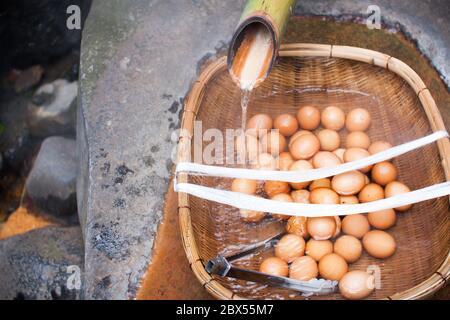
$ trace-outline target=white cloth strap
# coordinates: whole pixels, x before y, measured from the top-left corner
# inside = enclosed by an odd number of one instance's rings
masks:
[[[316,169],[312,169],[306,172],[284,171],[247,169],[243,168],[232,168],[199,164],[190,162],[182,162],[177,164],[176,173],[185,172],[194,175],[210,176],[259,180],[266,180],[292,182],[304,182],[311,181],[336,175],[342,173],[363,168],[369,165],[388,160],[413,150],[424,146],[434,142],[440,139],[448,137],[447,131],[438,131],[429,135],[391,148],[367,157],[361,159],[336,166]]]
[[[436,198],[450,194],[450,182],[445,182],[421,189],[376,201],[358,204],[336,204],[332,205],[320,204],[310,204],[282,202],[230,191],[211,188],[203,186],[187,183],[182,183],[176,184],[176,191],[187,193],[191,195],[211,201],[236,207],[241,209],[296,216],[314,217],[323,216],[351,215],[353,214],[373,212],[390,208],[394,208]]]
[[[325,216],[348,215],[371,212],[412,204],[444,196],[450,195],[450,182],[445,182],[388,198],[371,202],[358,204],[333,204],[335,205],[293,203],[276,201],[255,196],[188,183],[178,183],[175,174],[174,186],[175,192],[182,192],[211,201],[236,207],[241,209],[296,216],[303,216],[310,217]],[[257,180],[270,180],[290,182],[302,182],[311,181],[366,167],[379,162],[384,161],[432,143],[440,139],[448,137],[448,133],[444,131],[439,131],[419,139],[396,146],[365,158],[333,167],[313,169],[306,172],[263,170],[221,167],[185,162],[177,164],[176,173],[184,172],[195,175],[250,179]]]

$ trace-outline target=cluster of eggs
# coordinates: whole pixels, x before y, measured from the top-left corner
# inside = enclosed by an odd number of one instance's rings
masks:
[[[369,295],[373,290],[373,286],[368,284],[373,280],[373,276],[364,271],[349,271],[349,264],[356,262],[361,256],[363,249],[371,256],[382,259],[389,257],[395,253],[396,245],[394,237],[385,231],[396,224],[396,211],[401,212],[408,210],[411,205],[363,214],[350,215],[343,217],[318,217],[310,218],[276,214],[271,214],[275,219],[287,220],[286,229],[288,234],[279,241],[275,249],[275,256],[262,261],[260,271],[271,275],[286,276],[299,280],[309,280],[319,276],[325,279],[339,281],[340,294],[349,299],[360,299]],[[390,143],[383,141],[372,141],[365,131],[371,126],[371,115],[365,108],[355,108],[346,115],[340,108],[332,106],[325,108],[321,113],[316,106],[304,106],[298,110],[297,115],[284,114],[277,116],[274,120],[267,114],[256,114],[247,123],[246,148],[247,155],[253,162],[254,168],[305,172],[312,169],[334,166],[363,158],[392,147]],[[397,181],[398,173],[396,166],[390,161],[384,161],[361,169],[344,173],[331,177],[308,182],[292,183],[277,181],[259,181],[243,179],[234,179],[231,187],[232,191],[269,198],[276,201],[321,204],[356,204],[378,200],[411,191],[406,185]],[[248,210],[240,210],[241,219],[248,222],[258,222],[265,217],[267,213]],[[348,133],[342,147],[339,131],[345,128]],[[237,140],[237,148],[242,147],[241,141]]]

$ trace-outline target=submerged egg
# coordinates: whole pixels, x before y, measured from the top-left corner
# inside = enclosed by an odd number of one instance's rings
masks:
[[[249,210],[247,210],[242,209],[238,212],[240,212],[240,216],[244,222],[258,222],[262,220],[265,216],[265,214],[264,212]]]
[[[289,193],[290,191],[290,187],[288,183],[287,182],[279,181],[265,181],[264,186],[264,190],[265,192],[270,198],[278,194],[283,193]]]
[[[380,211],[372,212],[368,213],[367,217],[369,222],[371,226],[377,229],[384,230],[389,228],[396,224],[396,214],[394,209],[386,209]]]
[[[265,114],[256,114],[248,120],[246,127],[247,129],[246,133],[253,135],[259,136],[259,137],[266,134],[273,126],[273,121],[272,119],[269,115]]]
[[[317,107],[311,106],[305,106],[301,108],[300,108],[297,113],[297,119],[301,129],[312,130],[316,129],[319,126],[321,117],[320,112]]]
[[[379,185],[374,183],[370,183],[366,185],[365,185],[363,189],[359,192],[358,198],[361,203],[370,202],[378,200],[384,199],[384,192],[383,188]]]
[[[393,255],[396,249],[396,243],[394,238],[388,233],[384,231],[378,230],[373,230],[366,233],[363,238],[362,241],[365,250],[372,256],[376,258],[387,258]]]
[[[288,145],[289,149],[290,148],[292,144],[295,140],[301,136],[308,134],[314,135],[313,133],[307,130],[300,130],[290,137]]]
[[[358,204],[359,202],[358,197],[354,196],[340,196],[340,204]]]
[[[341,160],[342,163],[346,162],[344,160],[344,154],[346,150],[347,149],[341,148],[337,149],[332,152]]]
[[[343,111],[339,108],[334,106],[331,106],[324,109],[321,116],[321,120],[322,124],[325,128],[337,131],[341,130],[344,127],[345,123],[345,115]]]
[[[360,131],[355,131],[349,133],[346,140],[346,147],[348,148],[352,148],[354,147],[359,148],[368,149],[371,143],[369,136],[364,132]]]
[[[328,280],[334,280],[338,281],[347,273],[348,269],[348,265],[344,258],[334,253],[326,255],[320,259],[319,264],[319,274],[324,278]]]
[[[313,218],[308,218],[307,223],[307,230],[310,236],[315,240],[326,240],[332,238],[336,233],[336,220],[332,217],[311,217]]]
[[[297,172],[305,173],[310,170],[313,169],[313,165],[309,162],[305,160],[299,160],[295,162],[294,162],[289,169],[291,171],[299,171]],[[291,181],[290,185],[295,189],[302,189],[307,187],[310,183],[309,181],[307,182],[298,182],[292,183]]]
[[[351,171],[336,175],[332,179],[331,184],[333,189],[340,195],[353,195],[359,192],[365,185],[365,175],[359,171]]]
[[[271,200],[283,202],[293,202],[293,201],[292,197],[288,194],[282,193],[278,194],[277,194],[271,198]],[[291,217],[289,215],[279,214],[272,214],[273,217],[277,219],[283,220],[287,220]]]
[[[261,145],[257,137],[250,135],[246,135],[240,134],[236,139],[236,149],[239,159],[242,159],[243,161],[247,160],[252,161],[256,158],[262,149]]]
[[[277,257],[269,257],[262,262],[259,269],[260,272],[274,276],[287,277],[289,273],[289,268],[287,263],[283,260]]]
[[[258,156],[253,162],[253,166],[255,169],[264,170],[274,170],[277,168],[277,164],[276,160],[271,154],[267,153],[262,153],[258,155]]]
[[[294,134],[298,129],[298,124],[297,119],[293,116],[289,114],[281,114],[275,118],[274,124],[274,128],[279,130],[279,131],[283,136],[288,137]]]
[[[302,216],[293,216],[291,217],[290,217],[286,225],[286,231],[291,234],[295,234],[296,235],[305,238],[309,236],[309,235],[307,231],[307,218]]]
[[[314,204],[339,204],[340,199],[338,194],[334,191],[332,189],[324,188],[319,188],[311,191],[310,196],[310,202]]]
[[[388,198],[397,195],[407,193],[411,191],[409,187],[402,183],[397,181],[393,181],[393,182],[388,183],[385,188],[385,197]],[[406,205],[394,208],[395,210],[403,212],[411,208],[412,204],[408,205]]]
[[[364,271],[355,270],[347,273],[342,277],[339,283],[339,289],[341,294],[346,298],[352,300],[362,299],[368,297],[373,291],[375,287],[375,280],[374,276]]]
[[[349,263],[353,263],[357,261],[361,257],[362,251],[362,245],[360,241],[356,237],[348,235],[343,235],[336,240],[334,244],[334,252],[342,257]]]
[[[372,180],[378,184],[384,186],[391,182],[396,180],[398,175],[397,168],[390,162],[386,161],[375,164],[373,167],[371,173]]]
[[[256,193],[257,188],[257,184],[256,180],[245,179],[241,179],[237,178],[235,179],[234,179],[231,186],[231,190],[234,192],[238,192],[251,195]]]
[[[348,113],[346,118],[345,123],[347,130],[351,132],[354,131],[364,131],[368,129],[371,123],[371,118],[370,114],[366,109],[362,108],[355,108]]]
[[[319,240],[311,239],[306,243],[305,254],[307,255],[314,259],[315,261],[319,261],[322,257],[333,252],[333,244],[331,241],[327,240]]]
[[[294,159],[299,160],[303,160],[308,159],[312,157],[319,151],[320,147],[320,143],[316,136],[312,134],[303,134],[295,139],[289,147],[289,150]]]
[[[316,153],[312,159],[313,164],[314,168],[320,168],[337,166],[341,164],[340,160],[336,155],[331,152],[327,151],[320,151]]]
[[[310,192],[307,190],[295,190],[291,192],[291,196],[294,201],[294,202],[301,203],[311,203],[309,202]]]
[[[283,171],[288,171],[290,166],[294,163],[294,160],[289,152],[281,152],[277,159],[276,158],[278,168]]]
[[[281,238],[278,242],[275,247],[275,256],[289,263],[290,263],[295,259],[304,255],[305,247],[305,242],[303,237],[293,234],[287,234]]]
[[[309,190],[312,191],[319,188],[331,188],[331,183],[330,179],[326,178],[321,178],[323,179],[314,180],[309,186]]]
[[[370,154],[367,150],[360,148],[347,148],[344,154],[344,161],[346,162],[350,162],[362,159],[370,156]],[[372,166],[373,165],[369,165],[369,166],[359,169],[360,172],[366,173],[371,170]]]
[[[318,140],[319,138],[321,150],[326,151],[333,151],[339,148],[340,144],[340,137],[337,131],[332,130],[328,129],[323,129],[317,134]]]
[[[385,150],[392,148],[392,146],[389,142],[383,141],[376,141],[371,144],[368,150],[371,155],[372,153],[372,155]]]
[[[370,229],[370,225],[367,219],[364,215],[360,214],[355,214],[353,215],[349,215],[345,217],[342,221],[342,230],[345,234],[354,236],[355,237],[359,239],[363,237]]]
[[[266,134],[260,137],[260,139],[262,150],[260,151],[265,152],[266,152],[273,155],[273,156],[277,156],[282,152],[285,150],[287,143],[285,137],[279,133],[275,131],[270,131]]]
[[[308,281],[318,276],[318,266],[315,260],[308,256],[302,256],[294,260],[290,266],[289,271],[289,277],[296,280],[304,281]]]

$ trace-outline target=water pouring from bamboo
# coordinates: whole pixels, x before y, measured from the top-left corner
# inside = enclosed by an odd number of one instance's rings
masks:
[[[267,78],[276,60],[280,42],[286,28],[287,23],[295,5],[295,0],[248,0],[245,6],[239,22],[230,44],[227,63],[229,71],[233,79],[240,87],[244,91],[250,91]]]

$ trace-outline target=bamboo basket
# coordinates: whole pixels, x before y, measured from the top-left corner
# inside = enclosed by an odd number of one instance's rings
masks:
[[[312,103],[322,109],[329,105],[337,105],[346,112],[358,106],[366,107],[372,115],[372,125],[368,133],[372,140],[386,140],[395,146],[440,130],[446,130],[441,116],[429,90],[418,75],[407,65],[398,59],[375,51],[354,47],[312,44],[286,44],[281,47],[278,62],[267,79],[253,92],[248,110],[248,118],[257,113],[267,113],[273,116],[283,113],[295,114],[300,106]],[[449,201],[448,196],[415,204],[408,212],[398,214],[397,224],[389,231],[397,240],[397,252],[389,259],[379,260],[371,257],[364,253],[359,261],[351,265],[350,270],[363,269],[370,265],[379,267],[381,274],[381,287],[373,292],[367,299],[420,299],[427,298],[446,284],[450,274],[449,247]],[[250,224],[240,221],[238,209],[200,199],[180,192],[178,196],[178,208],[183,244],[192,270],[205,289],[218,299],[303,299],[299,294],[285,289],[271,288],[238,280],[209,275],[204,268],[205,262],[219,254],[233,253],[243,245],[263,240],[283,230],[284,226],[278,221],[268,218],[257,224]],[[241,122],[240,91],[230,78],[226,66],[226,58],[222,57],[206,67],[194,85],[185,103],[181,126],[184,130],[179,139],[178,162],[186,161],[193,152],[194,144],[193,133],[195,120],[203,121],[203,130],[210,128],[239,128]],[[399,170],[399,180],[404,182],[413,190],[450,180],[450,144],[448,139],[442,139],[437,142],[398,157],[394,161]],[[192,182],[198,184],[229,189],[231,180],[208,177],[190,176],[181,172],[177,178],[179,182]],[[243,267],[257,270],[261,261],[269,252],[262,252],[236,264]],[[312,297],[308,299],[342,299],[338,293],[330,296]],[[340,134],[345,141],[346,133],[344,129]]]

